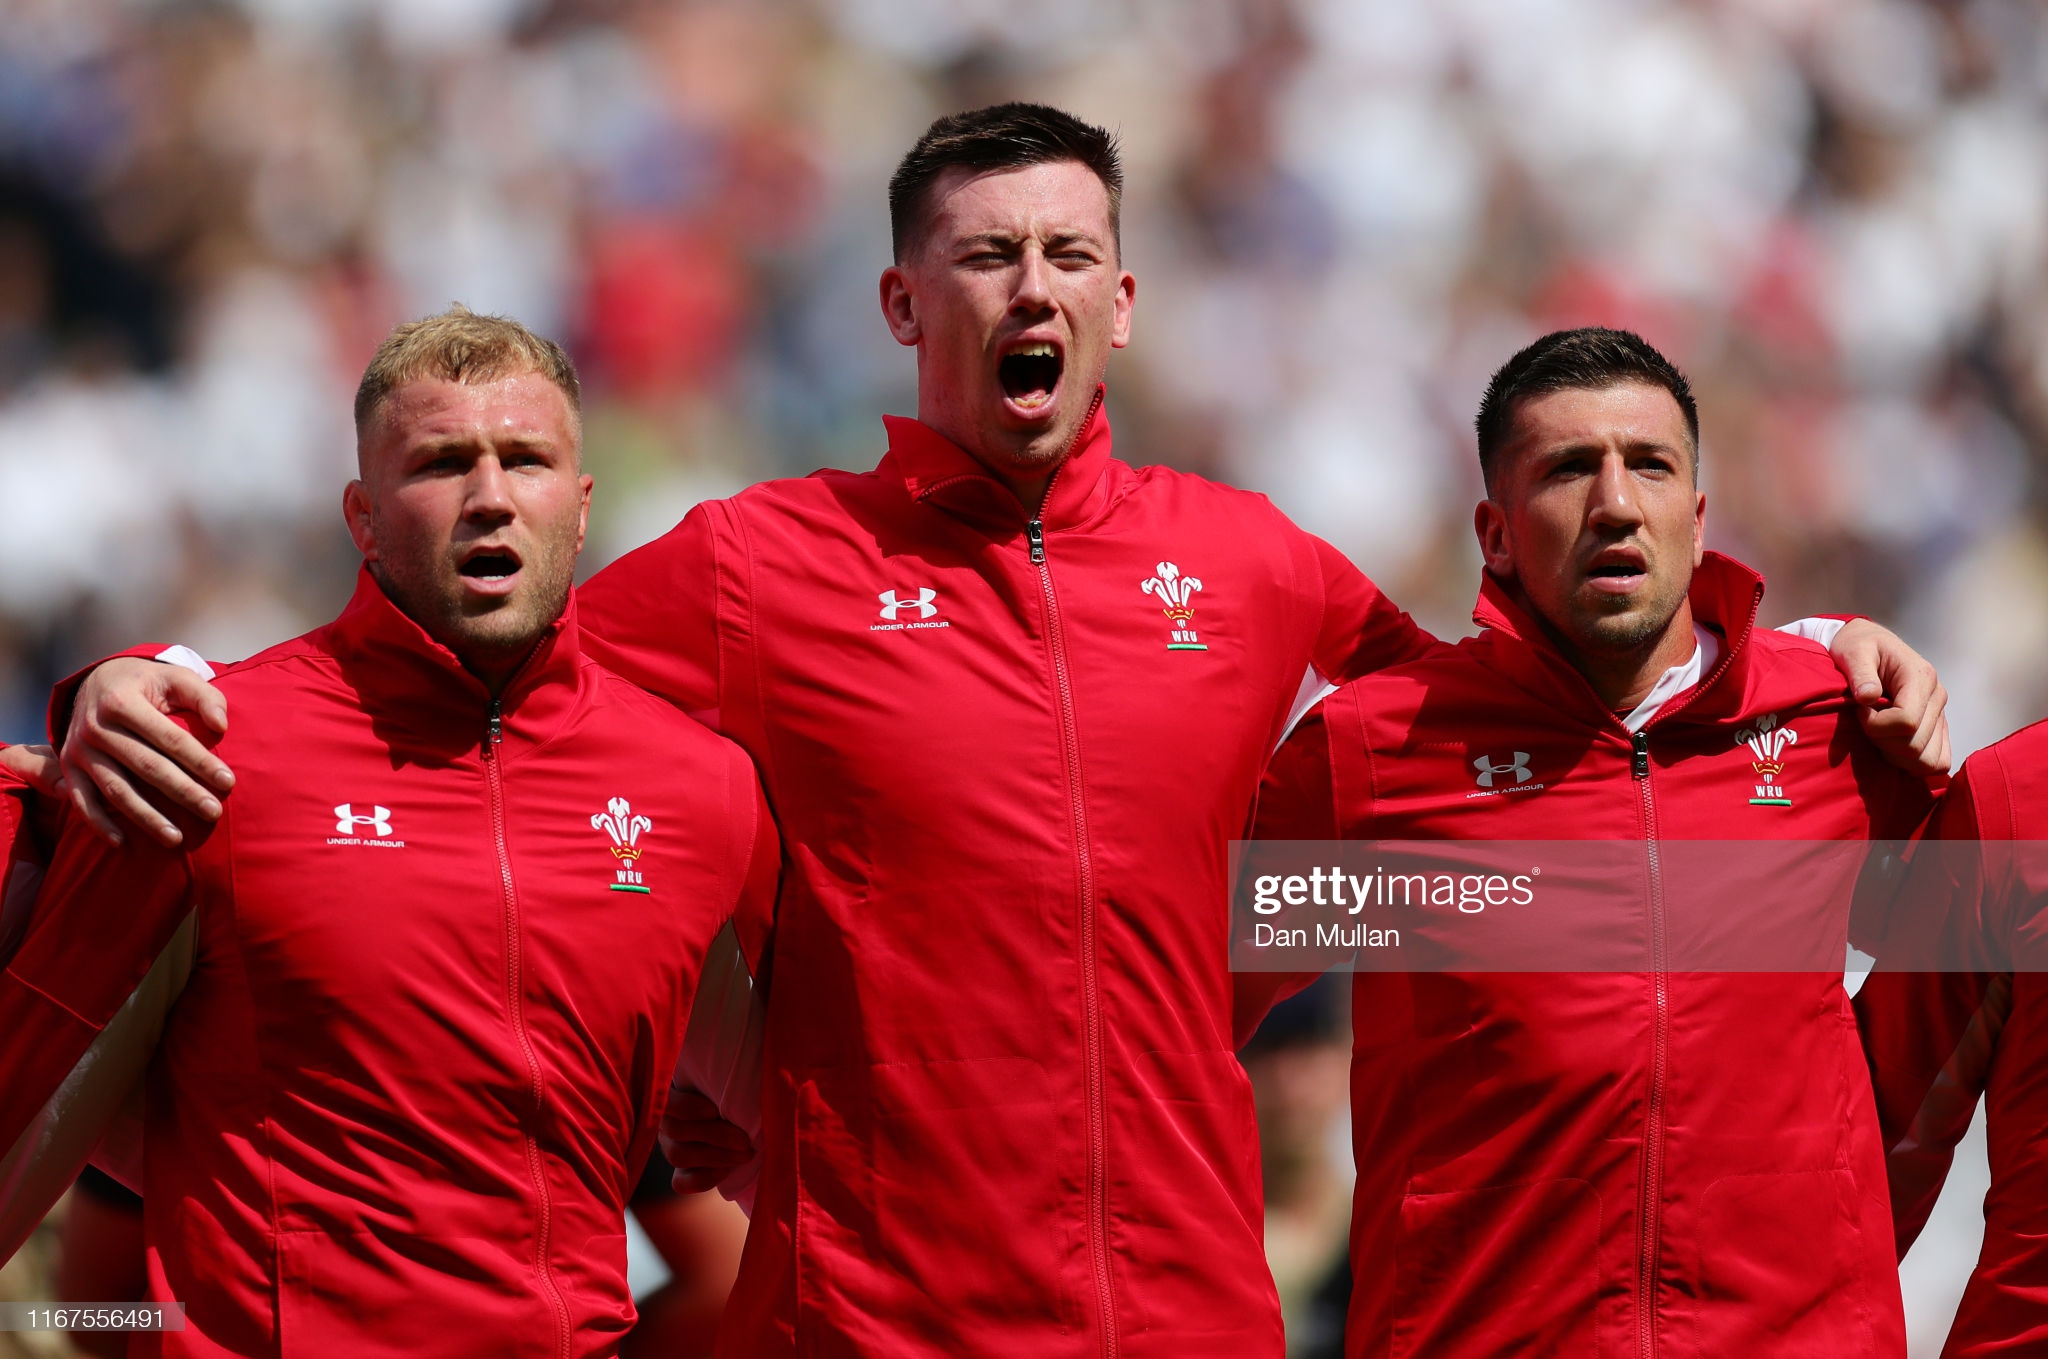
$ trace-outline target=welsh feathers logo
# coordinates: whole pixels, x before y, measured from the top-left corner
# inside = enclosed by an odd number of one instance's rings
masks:
[[[642,834],[653,829],[649,817],[632,813],[629,802],[623,798],[614,797],[607,803],[607,811],[591,816],[591,826],[606,833],[611,842],[610,851],[620,862],[616,881],[608,885],[610,890],[646,894],[651,893],[636,866],[642,852],[637,843]]]
[[[1750,806],[1792,806],[1780,781],[1785,764],[1785,752],[1799,740],[1794,729],[1781,725],[1776,715],[1766,715],[1749,728],[1737,732],[1734,739],[1737,746],[1746,746],[1754,756],[1751,767],[1764,782],[1754,785],[1755,795],[1749,799]]]
[[[1167,649],[1171,651],[1207,651],[1207,646],[1200,641],[1192,622],[1194,611],[1190,600],[1204,588],[1200,579],[1182,575],[1177,565],[1171,562],[1159,562],[1156,567],[1156,576],[1140,583],[1142,592],[1158,597],[1169,623],[1169,638]]]

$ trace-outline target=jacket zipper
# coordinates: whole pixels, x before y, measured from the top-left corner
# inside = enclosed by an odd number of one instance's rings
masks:
[[[483,750],[494,844],[502,885],[507,951],[507,1000],[513,1027],[529,1071],[533,1116],[537,1119],[544,1110],[544,1085],[542,1073],[526,1024],[523,1001],[523,978],[518,901],[508,852],[504,816],[503,776],[496,749],[502,740],[502,700],[493,697],[489,707],[489,731]],[[571,1326],[569,1314],[552,1272],[550,1260],[551,1200],[537,1139],[530,1126],[523,1131],[524,1148],[537,1199],[538,1219],[536,1262],[538,1275],[557,1318],[557,1354],[567,1359],[571,1351]]]
[[[1655,808],[1650,777],[1649,740],[1647,729],[1632,732],[1632,775],[1638,785],[1643,815],[1650,884],[1651,957],[1654,1011],[1652,1060],[1639,1201],[1638,1259],[1638,1350],[1643,1359],[1654,1359],[1656,1352],[1656,1263],[1660,1245],[1660,1214],[1662,1190],[1662,1144],[1665,1094],[1668,1074],[1669,1014],[1669,985],[1665,913]]]
[[[1046,556],[1042,520],[1034,515],[1027,524],[1030,561],[1037,568],[1046,610],[1048,639],[1053,661],[1072,820],[1076,839],[1080,901],[1079,921],[1084,1029],[1084,1071],[1087,1106],[1090,1251],[1102,1324],[1102,1352],[1106,1359],[1115,1359],[1119,1345],[1107,1242],[1106,1127],[1103,1086],[1101,1024],[1097,956],[1097,925],[1076,717],[1056,593]]]

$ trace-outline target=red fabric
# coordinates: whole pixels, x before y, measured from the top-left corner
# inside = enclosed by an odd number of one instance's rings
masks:
[[[1227,843],[1244,829],[1259,777],[1313,664],[1339,677],[1418,655],[1430,642],[1347,563],[1256,497],[1164,468],[1119,463],[1098,410],[1042,509],[1044,568],[1032,563],[1025,511],[973,458],[915,421],[889,420],[890,452],[876,471],[769,483],[695,509],[677,530],[597,575],[580,594],[595,651],[623,675],[716,722],[754,755],[789,847],[769,995],[765,1165],[753,1226],[720,1337],[722,1355],[1074,1356],[1279,1356],[1281,1319],[1265,1261],[1254,1109],[1234,1052],[1224,884]],[[1203,582],[1182,625],[1144,588],[1164,562]],[[1208,650],[1168,650],[1177,630]]]
[[[1840,973],[1363,974],[1354,979],[1353,1129],[1357,1167],[1347,1354],[1449,1357],[1521,1354],[1903,1355],[1905,1338],[1885,1207],[1881,1147]],[[1927,809],[1925,787],[1888,767],[1863,737],[1836,667],[1818,645],[1753,628],[1762,579],[1711,553],[1692,587],[1694,616],[1726,638],[1717,668],[1648,723],[1649,774],[1635,778],[1631,734],[1504,592],[1489,581],[1474,617],[1486,631],[1435,656],[1346,686],[1291,741],[1327,758],[1338,826],[1348,839],[1844,839],[1904,836]],[[1751,806],[1755,773],[1733,733],[1767,713],[1799,732],[1781,777],[1793,806]],[[1519,793],[1479,787],[1473,760],[1502,761],[1521,751],[1534,778]],[[1847,924],[1850,882],[1786,894]],[[1258,824],[1262,838],[1305,839],[1302,824],[1273,815]],[[1775,894],[1729,906],[1765,914],[1786,909]]]
[[[2039,961],[2048,931],[2048,868],[2037,844],[2013,853],[2008,843],[2048,841],[2048,724],[2035,724],[1967,759],[1936,818],[1935,836],[1957,847],[1919,855],[1903,901],[1936,913],[1964,956],[1953,959],[1979,968],[1936,973],[1873,971],[1855,1001],[1872,1071],[1889,1162],[1898,1254],[1910,1247],[1938,1196],[1956,1144],[1968,1129],[1980,1093],[1985,1098],[1991,1185],[1984,1201],[1985,1231],[1981,1251],[1942,1352],[1946,1359],[2038,1354],[2048,1350],[2048,1157],[2041,1154],[2048,1099],[2048,978]]]
[[[744,753],[584,657],[573,607],[502,696],[502,740],[490,742],[485,689],[392,605],[367,575],[336,622],[224,671],[219,681],[236,718],[216,747],[239,777],[219,824],[191,826],[182,852],[154,849],[139,836],[115,852],[75,822],[62,835],[30,933],[0,981],[0,1146],[11,1142],[187,914],[196,914],[197,960],[150,1071],[145,1196],[151,1297],[186,1302],[190,1329],[137,1340],[171,1354],[595,1355],[610,1352],[633,1319],[620,1216],[649,1149],[703,952],[729,915],[766,917],[778,844]],[[593,819],[620,809],[648,818],[629,868]],[[647,893],[612,890],[634,871]]]

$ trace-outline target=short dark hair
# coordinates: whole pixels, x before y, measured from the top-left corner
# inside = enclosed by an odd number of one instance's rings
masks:
[[[1684,414],[1690,438],[1694,475],[1698,475],[1699,427],[1696,403],[1688,380],[1665,356],[1634,332],[1600,327],[1583,327],[1549,333],[1516,353],[1491,378],[1476,417],[1479,457],[1489,493],[1493,490],[1497,455],[1510,440],[1516,409],[1527,399],[1566,389],[1601,389],[1629,381],[1661,387],[1670,393]]]
[[[899,164],[889,183],[889,200],[894,258],[899,263],[923,241],[930,188],[946,172],[959,167],[977,173],[1062,161],[1076,161],[1095,173],[1107,191],[1112,235],[1120,252],[1120,214],[1123,174],[1116,135],[1052,107],[1036,103],[1011,102],[940,117],[929,126]]]

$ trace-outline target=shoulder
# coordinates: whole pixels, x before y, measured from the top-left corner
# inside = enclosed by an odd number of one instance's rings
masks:
[[[641,734],[649,745],[659,744],[662,758],[671,760],[678,754],[697,754],[722,760],[725,749],[739,750],[735,744],[662,698],[629,681],[587,655],[580,659],[589,681],[592,708],[611,727]]]
[[[1803,637],[1757,627],[1748,638],[1747,680],[1742,705],[1744,712],[1804,713],[1814,715],[1837,713],[1853,718],[1853,706],[1845,678],[1827,649],[1819,643]],[[1849,723],[1860,731],[1861,724]]]
[[[2003,808],[2014,823],[2014,836],[2031,839],[2041,831],[2018,824],[2036,819],[2025,814],[2030,809],[2048,806],[2048,722],[2036,722],[1973,754],[1964,761],[1956,776],[1956,782],[1968,789],[1974,802],[1982,809]]]
[[[339,687],[338,666],[330,652],[322,645],[323,627],[260,652],[243,660],[216,665],[213,682],[233,705],[262,704],[272,701],[283,702],[306,691]]]
[[[1128,491],[1125,496],[1169,501],[1240,521],[1301,533],[1267,496],[1166,465],[1126,466]]]

